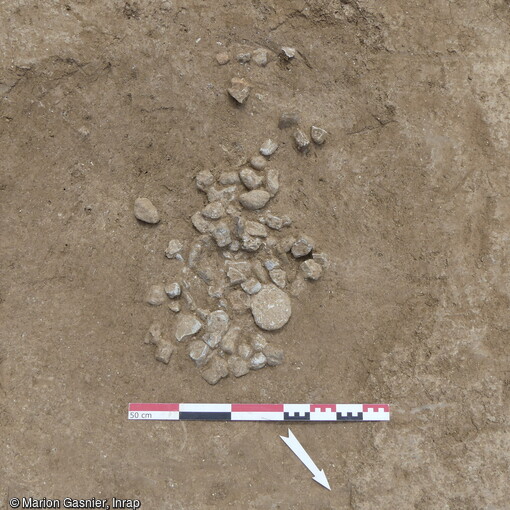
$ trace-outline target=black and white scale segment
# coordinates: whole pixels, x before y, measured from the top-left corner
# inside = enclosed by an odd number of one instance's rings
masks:
[[[281,422],[310,421],[344,422],[363,421],[389,421],[390,417],[389,404],[243,404],[209,403],[129,403],[128,419],[137,420],[203,420],[226,421],[274,421]]]

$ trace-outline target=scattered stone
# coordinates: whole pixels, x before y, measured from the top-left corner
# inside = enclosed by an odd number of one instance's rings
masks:
[[[263,352],[267,359],[267,365],[272,366],[276,366],[282,364],[284,357],[283,349],[279,349],[271,345],[267,345],[263,351]]]
[[[209,347],[214,348],[219,344],[223,336],[228,330],[230,320],[226,312],[218,310],[209,314],[206,326],[206,332],[203,337],[203,340]]]
[[[294,59],[296,55],[296,51],[295,48],[289,47],[282,47],[281,50],[281,56],[286,60],[290,60]]]
[[[232,354],[235,352],[238,338],[241,330],[239,327],[231,327],[225,334],[221,340],[219,344],[220,349],[226,354]]]
[[[292,222],[290,218],[286,216],[280,217],[270,214],[268,214],[265,219],[265,224],[270,228],[274,230],[281,230],[284,226],[289,226]]]
[[[300,121],[300,117],[298,113],[296,112],[285,112],[280,115],[278,126],[280,129],[284,129],[298,125]]]
[[[250,93],[250,87],[247,81],[243,79],[239,78],[231,78],[231,87],[227,89],[229,94],[236,102],[240,104],[244,104]]]
[[[177,301],[172,301],[168,304],[168,308],[173,312],[176,313],[180,312],[181,308],[180,303]]]
[[[260,149],[260,153],[264,156],[268,157],[272,155],[277,150],[278,146],[278,144],[274,141],[270,139],[267,139],[262,145]]]
[[[327,131],[321,128],[315,126],[311,126],[311,137],[314,143],[318,145],[322,145],[326,140],[328,133]]]
[[[214,201],[228,202],[232,201],[236,195],[237,189],[235,185],[231,186],[217,190],[213,185],[208,191],[207,194],[208,202],[216,202]]]
[[[228,301],[233,311],[237,313],[243,313],[247,311],[250,307],[250,296],[244,292],[240,290],[233,290],[228,296]]]
[[[303,257],[307,255],[313,250],[314,246],[314,242],[309,238],[305,236],[301,236],[301,237],[297,239],[295,243],[292,245],[291,252],[294,257],[297,258]]]
[[[280,269],[274,269],[269,272],[269,273],[271,280],[280,288],[285,288],[287,281],[286,273],[284,270]]]
[[[301,263],[300,268],[303,272],[306,279],[313,280],[318,280],[321,276],[323,271],[322,266],[313,260],[309,259]]]
[[[233,240],[229,246],[229,250],[233,252],[235,252],[239,251],[240,247],[240,245],[239,241],[235,240]]]
[[[263,208],[266,205],[270,198],[270,194],[266,191],[262,190],[254,190],[246,193],[240,194],[239,201],[244,208],[251,210],[255,210]]]
[[[252,295],[257,293],[261,290],[262,286],[260,282],[254,278],[251,278],[241,283],[241,287],[247,294]]]
[[[269,271],[271,271],[275,269],[280,267],[280,263],[277,259],[273,258],[274,259],[268,259],[264,261],[264,267]]]
[[[267,173],[266,182],[266,188],[271,197],[275,196],[279,190],[279,172],[274,169],[269,169]]]
[[[146,300],[148,304],[155,306],[160,306],[166,301],[166,297],[165,290],[163,285],[152,285],[149,290]]]
[[[168,245],[165,251],[165,256],[170,259],[175,258],[181,260],[182,260],[182,256],[180,254],[183,248],[183,244],[178,240],[172,239],[174,240],[169,241]]]
[[[241,181],[248,189],[253,190],[258,188],[262,185],[263,181],[263,177],[256,174],[252,169],[248,168],[244,168],[240,171],[239,176]]]
[[[265,226],[258,222],[250,221],[246,221],[245,231],[247,235],[258,237],[267,237],[267,231],[265,227]]]
[[[245,360],[249,360],[253,353],[253,350],[251,346],[245,343],[243,343],[239,345],[238,349],[238,353],[241,358]]]
[[[288,236],[280,240],[279,244],[279,248],[283,253],[287,253],[290,252],[292,248],[296,241],[296,237]]]
[[[196,187],[200,190],[206,192],[209,187],[213,185],[214,181],[214,177],[212,173],[207,170],[205,170],[198,173],[195,178],[196,183]]]
[[[227,224],[223,222],[221,222],[213,229],[211,233],[216,242],[217,246],[221,248],[229,245],[232,241],[230,232],[229,228]]]
[[[254,237],[247,234],[242,235],[242,243],[241,247],[244,251],[251,252],[255,252],[260,248],[263,243],[262,239],[258,237]]]
[[[189,344],[189,357],[195,362],[198,367],[203,366],[207,362],[209,354],[211,353],[210,347],[201,340],[195,340]]]
[[[250,61],[252,57],[251,53],[247,52],[248,53],[241,53],[237,55],[236,59],[238,62],[243,64],[246,63],[250,62]]]
[[[249,365],[247,361],[237,356],[231,356],[228,361],[228,368],[231,374],[236,377],[240,377],[245,375],[249,373]]]
[[[232,286],[238,285],[248,279],[250,273],[251,267],[249,263],[250,262],[243,261],[239,262],[227,262],[228,266],[227,272],[227,276]]]
[[[258,156],[253,156],[250,160],[250,164],[254,169],[259,171],[264,169],[267,163],[265,157],[261,156],[256,155]]]
[[[269,279],[267,274],[262,263],[258,260],[256,260],[252,262],[252,268],[253,272],[257,278],[261,283],[268,283]]]
[[[235,217],[240,215],[241,213],[241,208],[238,207],[238,206],[231,204],[229,204],[226,209],[226,213],[231,216]],[[238,176],[237,172],[236,175]]]
[[[270,331],[280,329],[287,323],[291,316],[291,303],[287,294],[274,285],[265,285],[260,292],[251,297],[251,310],[256,324],[262,329]]]
[[[302,152],[306,152],[308,150],[310,143],[310,141],[306,135],[301,129],[297,128],[294,133],[293,136],[295,144],[297,149]]]
[[[201,374],[202,378],[211,385],[215,385],[221,379],[227,377],[229,373],[228,368],[227,362],[223,359],[215,355],[209,362],[207,367]]]
[[[252,347],[255,352],[261,352],[267,347],[268,343],[266,339],[261,335],[261,334],[257,333],[252,336],[251,343]]]
[[[199,211],[196,211],[191,217],[191,221],[196,230],[201,233],[204,234],[210,231],[211,227],[212,226],[210,222],[205,219]]]
[[[169,298],[173,299],[181,295],[181,288],[179,284],[180,283],[175,282],[165,286],[165,292]]]
[[[321,253],[314,252],[312,255],[314,261],[315,261],[319,264],[326,270],[329,266],[329,261],[328,257],[325,253],[321,252]]]
[[[173,348],[171,344],[166,342],[162,343],[157,347],[155,355],[156,360],[164,363],[167,364],[169,363],[171,356],[173,352]]]
[[[297,298],[298,297],[306,290],[306,284],[305,280],[301,277],[297,277],[292,283],[290,287],[289,292],[292,296]]]
[[[195,268],[198,263],[199,262],[202,251],[202,244],[199,242],[195,242],[191,247],[188,257],[188,266],[191,268]]]
[[[228,171],[230,172],[225,172],[221,173],[219,180],[220,184],[228,186],[228,185],[232,185],[237,184],[240,182],[239,174],[237,172],[233,171]]]
[[[195,334],[202,328],[202,324],[195,316],[188,314],[181,315],[177,324],[175,335],[177,340],[179,342],[186,338]]]
[[[216,55],[216,60],[219,65],[223,65],[227,64],[230,60],[229,54],[225,52],[221,52]]]
[[[149,329],[145,336],[144,341],[145,344],[151,344],[156,345],[160,344],[163,340],[162,341],[161,331],[161,327],[159,323],[153,323],[149,328]]]
[[[210,202],[202,211],[202,215],[206,218],[214,220],[219,219],[225,216],[225,209],[222,203],[218,201],[214,202]]]
[[[211,297],[216,298],[220,298],[223,296],[224,292],[224,287],[221,283],[217,283],[208,287],[208,295]]]
[[[257,48],[253,53],[253,61],[258,65],[262,67],[266,66],[268,62],[268,52],[266,49],[262,48]]]
[[[266,365],[267,359],[265,355],[261,352],[257,352],[259,353],[255,353],[249,361],[249,368],[253,370],[257,370],[261,369]]]
[[[136,198],[134,205],[134,213],[136,218],[141,221],[146,223],[153,224],[157,224],[160,220],[159,214],[156,208],[149,199],[145,198]]]

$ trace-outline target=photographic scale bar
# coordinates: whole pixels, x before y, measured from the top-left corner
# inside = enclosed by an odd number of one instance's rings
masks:
[[[386,421],[390,420],[389,404],[243,404],[209,403],[130,403],[128,415],[129,420],[164,420],[181,421],[185,420],[200,421],[206,420],[215,421],[262,421],[285,422],[357,422]]]

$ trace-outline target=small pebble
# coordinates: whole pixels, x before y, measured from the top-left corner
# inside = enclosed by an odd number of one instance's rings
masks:
[[[171,344],[166,342],[162,343],[157,347],[155,355],[156,360],[164,363],[167,364],[169,363],[171,356],[173,352],[173,348]]]
[[[267,364],[270,366],[276,366],[282,364],[284,359],[284,355],[283,350],[277,348],[269,344],[263,351],[263,352],[267,359]]]
[[[249,361],[249,365],[250,369],[254,370],[258,370],[263,368],[266,364],[267,360],[266,356],[261,352],[256,352]]]
[[[231,87],[227,89],[229,94],[237,103],[242,104],[246,101],[250,93],[250,87],[247,81],[243,79],[239,78],[231,78]]]
[[[245,231],[247,235],[258,237],[267,237],[267,230],[264,225],[261,224],[261,223],[249,220],[250,221],[246,221]]]
[[[262,263],[258,260],[254,260],[252,263],[252,268],[253,272],[257,278],[261,283],[268,283],[269,279],[267,274]]]
[[[242,235],[242,243],[241,247],[243,251],[250,252],[255,252],[260,248],[263,243],[262,239],[258,237],[254,237],[247,234]]]
[[[295,144],[297,149],[302,152],[306,152],[308,150],[310,143],[310,141],[307,136],[301,129],[297,128],[294,133],[293,136]]]
[[[283,253],[287,253],[290,252],[293,246],[296,241],[296,238],[291,236],[286,236],[288,237],[282,238],[279,242],[279,248]]]
[[[134,213],[136,218],[141,221],[146,223],[153,224],[157,224],[160,220],[158,212],[156,208],[149,199],[145,198],[136,198],[134,205]]]
[[[152,323],[148,331],[145,336],[144,341],[145,344],[151,344],[156,345],[160,344],[163,340],[162,341],[161,331],[161,327],[159,323]]]
[[[176,313],[180,312],[181,308],[180,303],[177,301],[172,301],[168,304],[168,308],[173,312]]]
[[[269,273],[271,280],[280,288],[285,288],[287,281],[286,273],[284,270],[280,269],[274,269],[269,272]]]
[[[247,361],[237,356],[231,356],[228,361],[228,368],[231,374],[237,377],[241,377],[249,373],[249,365]]]
[[[239,251],[240,247],[240,245],[239,241],[235,240],[233,240],[229,246],[229,250],[233,252],[235,252]]]
[[[262,48],[257,48],[253,53],[253,61],[258,65],[262,67],[266,66],[268,62],[268,52],[266,49]]]
[[[191,246],[190,251],[188,257],[188,265],[191,269],[197,265],[201,255],[202,251],[202,245],[200,242],[196,242]]]
[[[231,201],[235,198],[237,190],[236,186],[235,185],[231,186],[217,190],[213,185],[207,192],[207,197],[209,202],[221,201],[227,202]]]
[[[228,171],[230,172],[224,172],[220,174],[219,180],[220,184],[228,186],[229,185],[238,184],[240,181],[239,175],[237,172],[233,171]]]
[[[219,346],[222,351],[227,354],[232,354],[235,352],[238,339],[241,329],[238,327],[231,327],[225,334],[221,340]]]
[[[178,240],[174,239],[170,241],[169,242],[167,247],[165,250],[165,256],[170,259],[174,258],[178,258],[182,261],[182,256],[180,256],[180,252],[181,252],[183,248],[183,244]]]
[[[254,190],[249,192],[241,194],[239,198],[239,201],[244,208],[251,210],[255,210],[263,208],[267,203],[271,197],[267,191],[261,190]]]
[[[300,117],[298,113],[296,112],[285,112],[280,115],[278,126],[280,129],[284,129],[298,125],[300,121]]]
[[[202,211],[202,215],[206,218],[214,220],[219,219],[225,216],[225,209],[222,203],[218,201],[214,202],[210,202]]]
[[[327,131],[321,128],[315,126],[311,126],[311,137],[314,143],[318,145],[322,145],[326,140],[328,133]]]
[[[216,56],[216,60],[219,65],[223,65],[227,64],[230,60],[228,53],[224,52],[220,53],[219,52]]]
[[[252,295],[257,293],[260,291],[262,287],[260,282],[254,278],[251,278],[241,283],[241,287],[247,294]]]
[[[289,47],[282,47],[281,50],[281,55],[284,59],[289,60],[293,59],[296,55],[296,51],[295,48]]]
[[[248,53],[241,53],[236,56],[236,60],[240,63],[249,63],[252,57],[251,53],[247,52]]]
[[[195,362],[198,367],[203,366],[207,362],[209,354],[212,352],[209,346],[205,344],[202,340],[195,340],[189,344],[189,357]]]
[[[210,231],[212,226],[210,222],[205,219],[199,211],[198,211],[191,216],[191,221],[196,230],[201,233],[204,234]]]
[[[211,385],[215,385],[221,379],[227,377],[229,373],[228,368],[227,362],[223,359],[215,355],[210,361],[206,369],[200,375]]]
[[[315,261],[319,264],[324,268],[327,269],[329,266],[329,261],[328,257],[325,253],[321,252],[321,253],[314,252],[312,255],[314,261]]]
[[[195,178],[197,188],[202,191],[206,191],[214,182],[214,178],[213,174],[209,171],[205,170],[198,173]]]
[[[221,222],[210,232],[215,240],[218,247],[224,247],[230,244],[232,240],[230,231],[226,223]]]
[[[259,171],[264,169],[267,163],[266,159],[262,156],[256,155],[258,156],[253,156],[250,160],[250,164],[255,170],[259,170]]]
[[[227,262],[228,266],[227,272],[227,276],[232,286],[237,285],[243,282],[248,279],[251,269],[250,263],[246,261],[239,262]]]
[[[251,344],[255,352],[261,352],[267,347],[268,343],[266,339],[261,335],[261,334],[257,333],[252,336],[251,340]]]
[[[149,290],[146,300],[148,304],[155,306],[160,306],[166,301],[166,297],[165,290],[163,285],[152,285]]]
[[[278,144],[274,141],[270,139],[267,139],[262,145],[260,149],[260,153],[264,156],[270,157],[273,153],[274,154],[278,147]]]
[[[283,227],[288,226],[292,223],[290,219],[290,218],[283,216],[285,217],[278,217],[274,215],[270,214],[268,214],[265,219],[265,224],[270,228],[274,230],[281,230]]]
[[[264,267],[269,271],[273,270],[280,267],[280,263],[277,259],[273,258],[272,259],[268,259],[264,261]]]
[[[266,182],[266,188],[271,197],[275,196],[279,190],[279,172],[274,169],[269,169],[267,173]]]
[[[263,177],[258,175],[250,168],[243,168],[239,173],[239,177],[242,182],[247,188],[251,190],[259,188],[263,182]]]
[[[292,246],[291,251],[292,255],[296,258],[302,257],[307,255],[313,250],[314,246],[314,242],[309,238],[305,236],[300,236]]]
[[[181,295],[181,288],[179,284],[180,283],[175,282],[165,286],[165,292],[169,298],[173,299]]]
[[[243,343],[239,345],[238,349],[238,353],[241,358],[245,360],[249,360],[253,353],[253,350],[251,346],[245,343]]]
[[[287,294],[277,287],[273,285],[265,285],[260,292],[251,297],[251,310],[256,324],[262,329],[270,331],[282,328],[289,320],[292,312],[290,299]]]
[[[181,315],[177,324],[175,335],[176,338],[179,342],[186,338],[195,334],[202,328],[202,324],[197,318],[192,315],[186,314]]]
[[[301,263],[300,268],[303,272],[306,279],[313,280],[318,280],[321,276],[323,271],[322,266],[313,260],[309,259]]]

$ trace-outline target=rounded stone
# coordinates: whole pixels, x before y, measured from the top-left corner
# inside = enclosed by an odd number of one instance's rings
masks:
[[[251,210],[255,210],[263,208],[266,205],[270,198],[270,194],[266,191],[262,190],[254,190],[249,192],[241,194],[239,198],[241,205],[247,209]]]
[[[153,224],[157,224],[160,220],[158,212],[156,208],[149,199],[145,198],[136,198],[134,206],[134,213],[136,218],[141,221],[146,223]]]
[[[251,302],[251,311],[256,324],[262,329],[270,331],[280,329],[287,323],[291,316],[291,302],[289,296],[275,285],[265,285],[261,291],[253,296]]]

